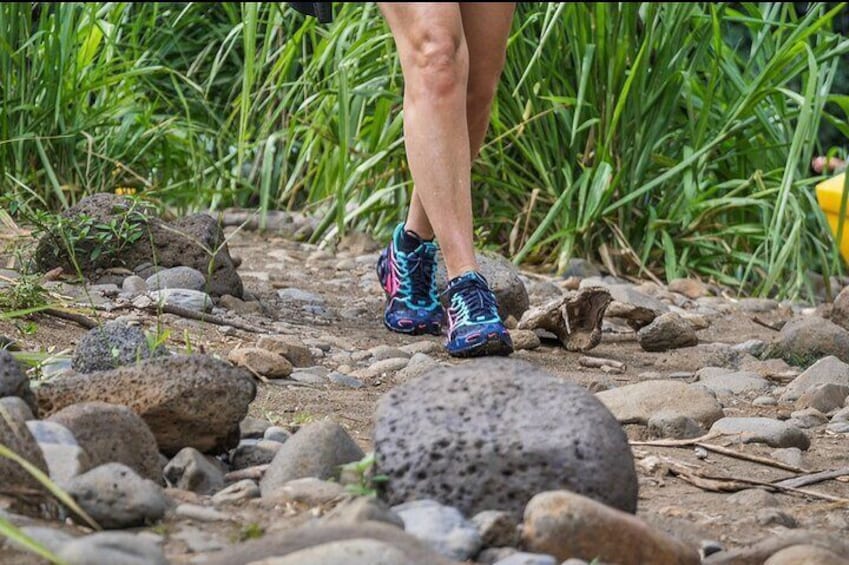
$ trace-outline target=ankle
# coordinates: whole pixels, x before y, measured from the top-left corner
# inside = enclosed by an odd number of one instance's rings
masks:
[[[409,222],[404,222],[403,232],[411,234],[420,239],[424,241],[433,241],[434,237],[435,237],[433,231],[430,229],[424,228],[420,226]]]
[[[409,253],[417,249],[421,245],[426,242],[432,241],[433,240],[428,240],[422,237],[417,233],[411,230],[406,229],[402,229],[398,239],[398,246],[400,250],[405,253]]]
[[[471,273],[476,273],[481,274],[477,263],[471,264],[463,264],[453,268],[447,268],[447,275],[449,283],[451,281],[459,279]]]

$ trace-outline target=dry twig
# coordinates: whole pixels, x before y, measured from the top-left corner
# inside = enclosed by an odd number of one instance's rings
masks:
[[[98,322],[82,315],[53,308],[48,308],[40,311],[47,315],[73,322],[86,329],[92,329],[99,326]]]
[[[762,487],[771,490],[817,498],[849,506],[849,499],[842,498],[822,493],[777,484],[744,477],[713,475],[698,469],[692,469],[680,463],[664,457],[664,461],[672,474],[702,489],[717,492],[735,492],[754,487]]]
[[[796,473],[810,473],[811,471],[768,458],[745,453],[714,444],[706,443],[704,440],[718,437],[724,434],[715,433],[688,440],[667,440],[645,441],[632,441],[630,445],[661,447],[700,447],[706,450],[721,454],[730,457],[760,464]]]
[[[215,315],[199,312],[168,304],[159,305],[155,303],[145,309],[149,311],[171,314],[181,317],[223,326],[229,326],[253,333],[261,333],[265,334],[270,333],[268,330],[247,324],[234,320],[225,320]]]

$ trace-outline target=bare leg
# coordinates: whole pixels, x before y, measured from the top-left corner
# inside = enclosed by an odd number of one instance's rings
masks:
[[[445,260],[449,278],[477,268],[472,239],[469,138],[466,123],[466,89],[468,78],[468,54],[458,3],[381,3],[380,7],[394,35],[405,79],[404,104],[404,121],[407,156],[422,209],[411,210],[406,227],[427,238],[427,229],[430,225],[438,239]]]
[[[491,3],[461,2],[460,7],[464,31],[468,47],[470,64],[467,91],[467,122],[469,135],[471,160],[477,157],[489,126],[491,105],[495,95],[505,60],[507,42],[515,8],[515,3]]]
[[[507,39],[512,21],[514,3],[459,3],[462,33],[465,38],[468,55],[468,68],[465,97],[466,116],[465,120],[470,160],[461,184],[470,186],[470,176],[471,160],[476,157],[485,136],[489,122],[491,105],[503,66]],[[451,225],[460,227],[453,241],[446,242],[444,236],[438,236],[446,261],[449,278],[477,268],[472,240],[471,200],[469,187],[467,225],[455,223]],[[407,228],[426,238],[434,237],[434,233],[425,204],[420,196],[424,189],[420,185],[411,158],[411,167],[416,183],[406,224]],[[381,6],[394,33],[398,34],[386,7]],[[409,137],[411,124],[406,122],[408,155],[412,144]],[[405,94],[405,116],[409,109],[410,97],[408,90]],[[440,214],[444,213],[446,200],[442,200],[439,210]],[[405,81],[409,84],[408,69],[404,67]],[[452,140],[462,137],[461,133],[455,131]],[[460,257],[455,257],[452,249],[460,250]],[[452,125],[462,122],[455,118]],[[402,51],[402,66],[404,66],[404,56]],[[421,18],[429,21],[426,15]]]

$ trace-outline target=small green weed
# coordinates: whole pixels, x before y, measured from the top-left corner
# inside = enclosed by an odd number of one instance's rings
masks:
[[[163,523],[159,523],[149,528],[150,532],[160,536],[166,536],[168,533],[168,529],[167,525]]]
[[[15,324],[17,330],[23,335],[27,336],[31,336],[36,334],[38,328],[37,324],[33,321],[28,321],[26,322],[19,322]]]
[[[304,425],[313,421],[314,420],[314,416],[308,412],[298,412],[293,415],[290,425],[295,426],[299,426]]]
[[[256,523],[250,523],[242,526],[236,537],[236,541],[241,542],[261,538],[266,533],[263,527]]]
[[[375,461],[374,452],[369,452],[363,459],[342,466],[342,472],[353,476],[357,481],[346,485],[346,490],[351,494],[358,496],[376,496],[378,486],[388,480],[388,477],[384,475],[372,475]]]
[[[6,313],[3,317],[13,317],[11,313],[46,307],[50,301],[49,293],[42,287],[40,277],[36,275],[23,275],[17,279],[10,279],[4,278],[0,281],[7,286],[0,288],[0,310]]]

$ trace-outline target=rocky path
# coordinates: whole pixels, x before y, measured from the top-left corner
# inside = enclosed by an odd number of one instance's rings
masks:
[[[849,310],[841,301],[810,308],[757,299],[738,299],[694,280],[674,281],[669,287],[605,277],[578,261],[570,278],[511,272],[502,261],[489,262],[511,315],[524,327],[523,312],[573,295],[580,288],[603,288],[610,296],[597,346],[586,352],[568,351],[550,330],[515,330],[519,350],[507,361],[459,361],[446,356],[437,337],[410,338],[386,332],[381,322],[383,300],[373,269],[380,245],[359,233],[345,238],[331,251],[295,241],[293,233],[309,228],[305,220],[280,215],[270,234],[226,225],[227,243],[243,288],[210,296],[204,275],[190,269],[106,273],[86,290],[62,280],[48,283],[52,291],[96,307],[96,317],[109,329],[89,331],[72,322],[41,315],[34,326],[0,320],[0,332],[24,352],[50,351],[54,356],[28,384],[9,356],[0,357],[0,401],[7,426],[0,419],[0,442],[36,459],[109,532],[93,535],[80,518],[61,526],[62,510],[46,496],[26,499],[0,490],[0,499],[16,502],[5,516],[71,563],[93,563],[115,550],[128,563],[338,563],[420,563],[459,562],[558,564],[573,556],[613,563],[800,563],[844,563],[849,557],[849,468],[846,452],[849,429]],[[375,448],[389,478],[380,501],[350,494],[370,485],[351,464],[339,478],[340,465],[360,461]],[[15,466],[0,459],[0,474],[36,492],[39,487]],[[40,562],[6,542],[0,563]],[[837,469],[821,481],[776,482]],[[166,300],[177,314],[157,311],[157,300]],[[230,213],[224,224],[242,224],[246,216]],[[214,317],[205,321],[187,318],[186,310]],[[2,270],[8,286],[19,274]],[[447,438],[476,438],[458,445]]]

